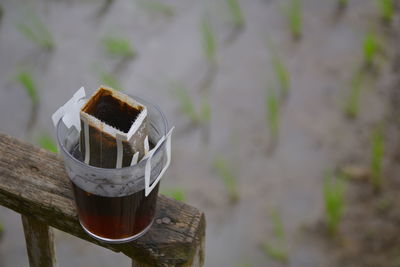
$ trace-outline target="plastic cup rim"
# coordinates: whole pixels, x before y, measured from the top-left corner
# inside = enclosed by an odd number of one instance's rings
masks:
[[[57,124],[56,131],[56,133],[57,141],[61,149],[67,156],[70,159],[74,162],[82,166],[87,168],[91,168],[95,170],[106,172],[115,172],[115,170],[122,171],[131,169],[136,167],[141,164],[143,164],[146,162],[140,161],[138,163],[131,166],[119,168],[104,168],[93,166],[92,166],[81,161],[72,156],[70,152],[66,149],[62,142],[61,142],[59,134],[59,130],[61,123],[62,119],[61,118]],[[163,136],[167,134],[168,124],[167,120],[164,114],[159,108],[157,105],[150,103],[147,101],[139,97],[127,94],[135,99],[136,99],[144,105],[146,106],[150,106],[156,110],[162,118],[164,129],[162,129],[161,128]],[[164,145],[163,145],[158,148],[158,150],[153,154],[157,154],[161,150]]]

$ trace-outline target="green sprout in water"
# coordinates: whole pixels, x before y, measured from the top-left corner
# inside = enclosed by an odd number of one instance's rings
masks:
[[[35,43],[41,47],[48,50],[52,50],[55,46],[52,34],[47,27],[32,10],[26,16],[24,16],[24,21],[16,24],[16,28],[20,31],[21,34],[34,43]]]
[[[1,23],[3,16],[4,12],[3,7],[0,3],[0,23]]]
[[[350,93],[346,101],[344,109],[345,113],[349,118],[353,118],[357,117],[359,109],[359,101],[361,93],[362,87],[363,77],[361,73],[357,73],[353,78],[352,80]]]
[[[46,135],[43,135],[38,138],[38,143],[42,148],[54,153],[57,153],[58,149],[57,150],[57,146],[54,141],[50,136]]]
[[[103,85],[110,87],[116,90],[122,90],[122,86],[118,80],[113,74],[102,71],[100,71],[100,79]]]
[[[245,23],[241,8],[239,3],[238,0],[226,0],[232,20],[236,29],[237,27],[238,29],[243,28],[243,27]]]
[[[340,10],[344,10],[348,5],[348,0],[338,0],[338,9]]]
[[[202,97],[201,106],[200,112],[198,112],[193,101],[190,96],[187,88],[183,84],[179,82],[175,82],[172,86],[174,95],[176,96],[179,102],[181,111],[185,115],[190,119],[193,124],[200,124],[205,123],[209,121],[211,117],[211,109],[209,101],[206,97]]]
[[[285,243],[285,234],[283,222],[281,216],[277,210],[273,210],[270,215],[272,222],[272,231],[274,242],[265,242],[262,244],[262,248],[265,254],[269,256],[273,260],[281,262],[288,262],[288,254]]]
[[[23,88],[26,92],[30,99],[32,104],[31,107],[30,117],[28,121],[27,128],[28,131],[32,130],[32,128],[35,124],[37,120],[38,109],[39,103],[38,91],[33,77],[31,73],[25,70],[26,71],[21,71],[16,74],[14,78],[14,81],[18,82]]]
[[[394,1],[392,0],[377,0],[378,5],[380,13],[380,15],[383,21],[387,23],[391,23],[392,20],[394,15]]]
[[[264,253],[270,257],[272,259],[276,261],[285,262],[289,261],[288,260],[288,256],[286,250],[279,247],[274,246],[268,243],[264,243],[266,244],[263,244],[263,249]]]
[[[273,57],[272,62],[274,71],[278,81],[279,81],[279,84],[282,96],[285,97],[288,95],[290,88],[290,79],[288,70],[285,65],[281,58],[276,54],[274,54]]]
[[[285,11],[285,14],[288,22],[289,28],[294,39],[297,40],[301,38],[302,34],[302,10],[301,1],[299,0],[290,0],[290,2],[288,6]]]
[[[382,182],[382,164],[384,152],[384,140],[383,134],[381,129],[377,129],[373,132],[371,140],[372,141],[371,148],[371,163],[370,167],[371,171],[371,176],[372,184],[375,190],[380,190]]]
[[[139,4],[144,8],[151,12],[163,15],[167,17],[171,17],[175,15],[175,11],[173,7],[167,4],[160,1],[153,1],[143,0],[145,1],[140,1]]]
[[[285,98],[288,94],[290,90],[290,74],[284,62],[280,56],[277,50],[275,45],[270,38],[269,40],[268,38],[268,47],[272,58],[271,60],[273,69],[275,73],[276,78],[279,84],[280,90],[280,94],[282,98]]]
[[[271,213],[270,216],[272,221],[273,231],[274,236],[279,239],[284,239],[285,235],[283,222],[278,210],[274,209]]]
[[[201,110],[200,117],[202,122],[209,122],[211,118],[211,108],[209,100],[205,97],[203,97],[202,100],[201,106]]]
[[[266,100],[267,114],[267,123],[272,139],[277,139],[279,132],[279,102],[276,93],[273,89],[268,89],[267,94]]]
[[[271,43],[270,48],[270,49],[272,57],[272,66],[274,70],[276,78],[278,81],[280,89],[281,95],[284,99],[289,93],[290,87],[290,76],[289,72],[282,59],[276,51],[273,45]]]
[[[247,262],[240,262],[235,265],[237,267],[252,267],[252,266],[249,262],[245,261]]]
[[[38,102],[38,97],[37,88],[35,84],[34,80],[31,73],[27,71],[22,71],[18,73],[17,74],[14,79],[19,83],[20,83],[27,93],[33,105],[36,105]]]
[[[232,204],[237,202],[239,199],[239,194],[237,186],[237,179],[232,170],[232,167],[227,163],[225,159],[221,157],[217,157],[214,161],[214,167],[216,170],[218,175],[222,180],[223,182],[228,195],[229,200]]]
[[[0,221],[0,240],[2,238],[5,230],[4,227],[3,223]]]
[[[189,95],[189,93],[186,87],[181,83],[174,83],[173,88],[175,94],[178,99],[180,104],[180,108],[183,114],[187,116],[195,125],[199,122],[199,117],[196,110],[195,106]]]
[[[364,39],[363,44],[363,51],[364,63],[366,67],[370,67],[374,65],[374,62],[380,48],[377,40],[377,36],[372,32],[368,33],[367,33]]]
[[[184,202],[186,200],[186,196],[184,190],[180,188],[176,188],[172,189],[168,189],[164,191],[164,189],[161,193],[165,195],[178,201]]]
[[[103,39],[103,44],[107,52],[111,55],[124,58],[130,58],[135,57],[136,53],[128,39],[123,38],[119,37],[107,36]]]
[[[342,217],[344,209],[344,195],[345,189],[344,182],[336,177],[334,177],[329,171],[325,176],[323,187],[323,193],[325,209],[325,213],[326,217],[325,219],[327,226],[329,232],[334,235],[337,233],[338,227]]]
[[[216,62],[216,49],[215,36],[212,28],[208,19],[204,18],[201,23],[202,42],[203,46],[203,50],[206,57],[209,62],[213,64]]]

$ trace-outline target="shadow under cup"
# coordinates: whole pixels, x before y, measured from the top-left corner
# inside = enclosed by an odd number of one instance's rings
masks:
[[[148,158],[143,159],[135,165],[128,167],[114,169],[94,167],[83,162],[78,145],[80,133],[73,127],[68,129],[61,118],[57,126],[57,137],[60,153],[64,160],[65,167],[71,182],[80,223],[87,233],[98,240],[113,243],[119,243],[131,241],[141,236],[150,228],[155,216],[159,182],[149,194],[145,197],[145,168]],[[156,144],[167,132],[168,127],[166,119],[162,112],[155,106],[139,98],[133,97],[147,107],[147,118],[149,134],[149,140],[151,144]],[[153,154],[151,160],[150,185],[154,182],[166,163],[167,159],[166,141],[164,141]]]

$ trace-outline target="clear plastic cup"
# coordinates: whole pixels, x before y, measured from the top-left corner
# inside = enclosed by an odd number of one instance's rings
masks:
[[[94,238],[104,242],[117,243],[127,242],[142,236],[150,227],[154,219],[158,194],[159,180],[168,166],[170,159],[170,139],[166,138],[168,129],[167,121],[163,113],[154,105],[138,97],[134,97],[148,108],[148,122],[149,140],[154,148],[153,152],[135,165],[128,167],[111,169],[91,166],[83,162],[79,150],[79,132],[73,127],[68,129],[61,119],[59,121],[56,130],[60,153],[64,159],[65,167],[71,182],[73,190],[80,223],[85,231]],[[148,175],[146,183],[145,175],[146,170]]]

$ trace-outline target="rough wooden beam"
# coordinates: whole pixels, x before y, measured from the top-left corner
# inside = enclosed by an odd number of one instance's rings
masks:
[[[134,242],[113,245],[96,241],[84,232],[79,224],[73,200],[73,196],[67,175],[64,169],[62,160],[56,155],[6,135],[0,133],[0,204],[24,215],[30,216],[51,226],[73,235],[117,252],[121,252],[135,260],[135,262],[155,266],[202,266],[204,258],[205,215],[197,209],[185,204],[160,195],[158,199],[156,217],[154,224],[146,234]]]
[[[26,245],[30,266],[31,267],[52,267],[56,266],[56,260],[54,246],[54,237],[52,229],[48,225],[29,216],[21,215],[24,230]]]

